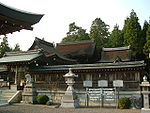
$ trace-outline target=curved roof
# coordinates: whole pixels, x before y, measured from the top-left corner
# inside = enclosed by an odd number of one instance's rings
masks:
[[[53,44],[44,40],[42,40],[36,37],[32,45],[29,49],[29,50],[42,49],[44,49],[42,50],[46,53],[45,54],[47,57],[56,56],[65,61],[72,64],[73,63],[77,63],[77,61],[72,59],[67,58],[62,55],[55,49]]]
[[[19,10],[14,8],[12,8],[1,3],[0,4],[0,35],[4,35],[8,33],[13,33],[11,32],[19,31],[23,29],[31,30],[34,28],[30,27],[34,24],[38,23],[41,19],[43,16],[43,14],[36,14],[24,11]]]

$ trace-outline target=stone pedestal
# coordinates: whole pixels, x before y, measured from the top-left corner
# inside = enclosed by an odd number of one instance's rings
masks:
[[[79,101],[77,97],[76,93],[73,87],[74,82],[75,84],[74,77],[76,77],[78,76],[73,73],[72,72],[70,68],[69,73],[65,74],[64,77],[66,78],[66,82],[68,86],[64,96],[61,102],[61,107],[66,108],[75,108],[79,107]]]
[[[28,81],[30,80],[27,80],[27,81],[22,94],[22,101],[27,104],[33,104],[37,102],[37,98],[36,100],[37,96],[37,95],[33,80]]]
[[[77,97],[76,93],[73,88],[72,86],[68,86],[68,87],[63,98],[61,103],[61,107],[66,108],[75,108],[79,107],[79,101]]]
[[[27,104],[33,104],[37,102],[37,98],[36,100],[37,97],[36,90],[34,86],[32,85],[34,84],[29,84],[25,85],[22,95],[22,101]]]

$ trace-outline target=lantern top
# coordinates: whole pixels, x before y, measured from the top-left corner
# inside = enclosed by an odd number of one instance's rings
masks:
[[[68,78],[66,77],[70,78],[74,78],[79,76],[73,73],[71,68],[69,68],[69,72],[64,75],[63,77]]]

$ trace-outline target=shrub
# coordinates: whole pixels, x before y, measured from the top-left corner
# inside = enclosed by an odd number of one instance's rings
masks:
[[[38,103],[41,104],[46,104],[47,101],[49,101],[49,97],[46,95],[39,95],[37,98]]]
[[[129,98],[125,97],[121,98],[119,100],[119,108],[122,109],[129,109],[131,106],[131,100]]]

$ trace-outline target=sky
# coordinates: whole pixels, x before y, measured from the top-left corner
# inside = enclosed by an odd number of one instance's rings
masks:
[[[139,18],[139,21],[142,27],[145,20],[149,21],[150,14],[150,10],[149,3],[150,5],[150,0],[0,0],[0,2],[11,7],[22,10],[26,11],[40,14],[44,14],[44,16],[39,23],[36,24],[32,27],[34,27],[33,31],[27,30],[22,30],[19,32],[14,32],[13,34],[9,34],[7,35],[9,44],[12,48],[17,43],[19,43],[21,49],[24,51],[28,50],[34,41],[35,37],[42,38],[49,42],[59,43],[66,34],[68,31],[68,27],[70,23],[75,22],[77,26],[79,26],[87,30],[88,34],[93,20],[97,18],[101,18],[104,22],[110,26],[110,31],[113,29],[114,25],[118,24],[121,30],[124,24],[124,20],[129,16],[132,9],[134,9],[134,10]],[[3,36],[0,36],[1,40]]]

